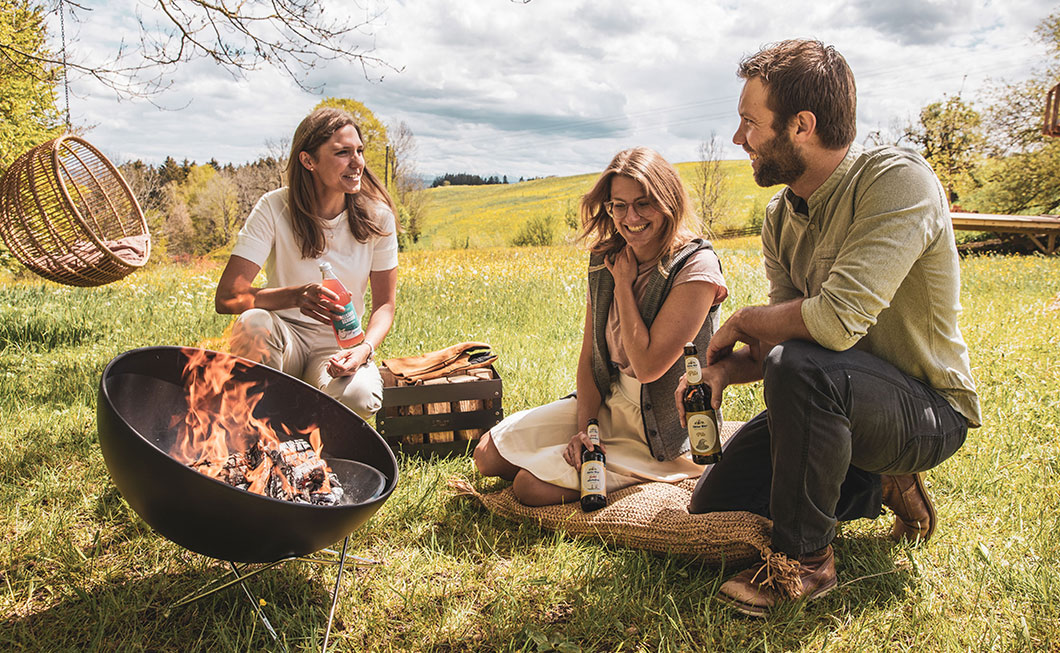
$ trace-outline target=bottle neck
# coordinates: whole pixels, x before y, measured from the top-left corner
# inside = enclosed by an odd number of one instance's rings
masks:
[[[600,439],[599,428],[596,424],[592,424],[587,427],[587,434],[591,443],[595,446],[600,444]]]
[[[685,371],[686,380],[689,385],[698,384],[702,382],[702,370],[698,359],[695,355],[690,355],[685,358]]]

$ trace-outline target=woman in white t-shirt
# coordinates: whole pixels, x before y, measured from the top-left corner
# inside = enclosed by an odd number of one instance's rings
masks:
[[[581,453],[591,445],[585,431],[589,418],[598,419],[607,463],[607,492],[644,481],[676,482],[700,475],[703,468],[690,459],[687,435],[677,420],[672,391],[684,369],[682,354],[685,343],[693,341],[705,346],[717,325],[717,309],[728,293],[717,256],[707,242],[694,237],[692,204],[675,168],[650,148],[639,147],[620,152],[581,201],[582,233],[592,252],[588,268],[589,294],[576,380],[577,395],[510,415],[480,439],[473,456],[480,473],[512,480],[515,496],[526,505],[546,505],[576,500],[579,496]],[[653,312],[646,321],[644,311]]]
[[[366,419],[377,411],[382,402],[382,379],[371,359],[391,328],[395,314],[397,267],[397,230],[394,205],[386,189],[365,165],[363,141],[351,114],[335,108],[321,108],[308,115],[296,128],[287,167],[287,187],[264,194],[252,211],[240,233],[216,290],[215,305],[218,313],[239,315],[232,329],[231,346],[234,354],[272,366],[318,387]],[[365,340],[349,349],[339,348],[330,322],[339,296],[321,284],[320,262],[327,262],[353,298],[354,307],[363,324],[365,291],[370,283],[372,294],[372,314],[364,326]],[[252,282],[263,268],[267,279],[263,287],[255,287]]]

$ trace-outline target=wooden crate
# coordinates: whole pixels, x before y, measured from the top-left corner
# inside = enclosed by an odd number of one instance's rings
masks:
[[[498,423],[503,418],[501,378],[491,365],[460,376],[434,379],[418,385],[405,385],[397,381],[386,367],[380,369],[384,383],[382,408],[376,415],[376,429],[395,453],[402,452],[426,457],[432,455],[445,456],[470,454],[481,435]]]

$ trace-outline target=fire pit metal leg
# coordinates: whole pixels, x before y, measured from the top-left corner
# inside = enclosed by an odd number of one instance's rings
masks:
[[[339,560],[339,564],[329,614],[325,635],[321,651],[321,653],[326,653],[327,646],[333,621],[335,611],[341,587],[341,582],[344,563],[345,562],[349,536],[347,535],[343,542],[343,545]]]
[[[244,582],[244,578],[240,575],[239,571],[235,563],[229,562],[233,574],[244,591],[248,599],[252,604],[260,619],[269,633],[272,637],[274,641],[283,645],[275,630],[262,609],[260,602],[254,598]],[[285,645],[283,651],[287,651]]]
[[[379,565],[384,563],[378,560],[370,559],[352,555],[345,555],[344,560],[352,560],[355,564],[362,565]],[[309,562],[313,562],[319,564],[340,564],[341,561],[337,559],[332,561],[324,560],[317,558],[300,557],[295,559]],[[336,556],[340,556],[340,552],[328,548],[320,549],[320,553],[325,553]]]
[[[322,649],[322,653],[326,651],[340,593],[342,576],[347,560],[356,565],[382,565],[382,561],[363,558],[347,554],[349,535],[343,541],[341,553],[330,549],[323,549],[319,552],[338,556],[337,559],[316,558],[301,556],[287,557],[261,566],[245,573],[233,562],[228,562],[230,569],[230,578],[222,584],[219,579],[211,582],[167,607],[162,614],[168,616],[174,608],[189,604],[237,584],[241,586],[268,632],[277,643],[283,644],[261,607],[261,603],[253,597],[244,581],[285,562],[296,561],[308,562],[320,565],[338,565],[336,580],[332,595],[332,600]]]
[[[267,564],[241,577],[237,573],[236,577],[213,587],[210,586],[218,581],[212,582],[168,606],[163,613],[166,617],[175,608],[192,603],[213,594],[238,584],[242,584],[243,581],[285,562],[295,558],[283,558],[283,559]]]

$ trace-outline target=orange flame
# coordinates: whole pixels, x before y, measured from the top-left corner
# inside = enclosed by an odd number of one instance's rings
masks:
[[[219,479],[227,472],[225,465],[233,454],[246,454],[256,444],[265,454],[255,468],[244,471],[244,477],[249,484],[248,491],[264,495],[271,479],[275,479],[289,498],[296,493],[287,478],[276,466],[269,452],[278,452],[281,442],[298,438],[307,439],[318,457],[323,459],[319,426],[312,425],[303,430],[293,430],[282,424],[278,425],[285,437],[280,436],[267,419],[258,419],[253,412],[263,397],[264,383],[237,380],[233,372],[237,365],[249,364],[234,356],[220,355],[211,357],[207,350],[186,348],[182,352],[189,358],[183,373],[188,409],[183,417],[177,416],[171,426],[178,426],[178,437],[168,453],[179,462],[192,466],[208,476]],[[330,486],[325,473],[325,482],[319,491],[328,493]],[[287,462],[297,464],[304,461],[296,459]],[[325,472],[331,470],[325,465]]]

